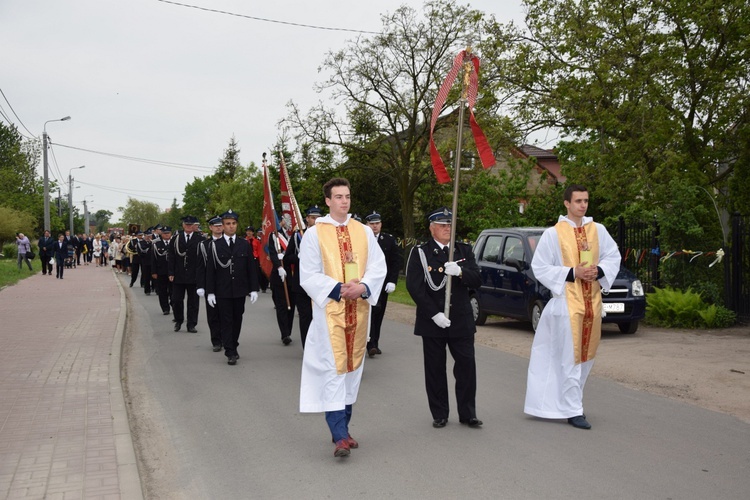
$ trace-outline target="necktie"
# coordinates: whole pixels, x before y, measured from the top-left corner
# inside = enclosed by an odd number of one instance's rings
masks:
[[[234,238],[232,237],[230,237],[230,242],[229,247],[231,252],[232,251],[233,253],[234,245]]]

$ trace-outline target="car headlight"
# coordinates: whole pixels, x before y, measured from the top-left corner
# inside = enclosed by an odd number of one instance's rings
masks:
[[[642,284],[640,280],[634,280],[632,283],[632,295],[636,297],[643,296],[644,292]]]

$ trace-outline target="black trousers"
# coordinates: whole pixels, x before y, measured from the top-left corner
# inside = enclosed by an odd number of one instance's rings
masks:
[[[212,307],[208,303],[206,298],[205,305],[207,322],[209,327],[211,342],[213,346],[221,346],[223,345],[221,333],[221,324],[219,311],[217,306]]]
[[[43,275],[50,274],[52,274],[53,268],[53,264],[50,263],[51,257],[47,256],[40,256],[41,265],[42,269]]]
[[[187,328],[195,327],[198,321],[199,305],[199,298],[196,292],[197,288],[196,284],[188,284],[172,282],[172,307],[174,315],[175,323],[183,323],[185,319],[184,303],[185,295],[187,293]]]
[[[277,321],[282,339],[287,336],[291,336],[292,328],[294,320],[294,310],[295,306],[293,293],[289,295],[289,309],[287,306],[286,296],[283,283],[279,282],[278,284],[274,283],[271,284],[272,298],[275,306]]]
[[[446,365],[447,358],[446,347],[450,350],[454,363],[453,373],[456,381],[455,390],[458,409],[459,421],[465,421],[476,416],[475,398],[476,392],[476,369],[474,345],[474,335],[466,337],[451,338],[445,337],[422,337],[423,343],[424,364],[426,388],[430,410],[434,419],[449,418],[449,398]]]
[[[138,278],[140,267],[140,263],[138,260],[134,260],[131,264],[131,277],[130,286],[132,287],[135,283],[137,278]]]
[[[170,310],[170,293],[171,289],[169,280],[167,275],[158,275],[156,281],[156,289],[158,296],[160,305],[163,312],[168,313]]]
[[[307,333],[313,318],[312,299],[303,291],[295,292],[290,295],[297,309],[299,316],[299,322],[301,342],[304,350]]]
[[[388,295],[382,290],[376,305],[371,308],[371,315],[370,338],[369,342],[367,344],[367,350],[374,348],[379,348],[379,341],[381,330],[381,328],[384,317],[387,304]]]
[[[240,334],[245,306],[245,296],[237,298],[217,298],[216,307],[218,311],[220,321],[221,339],[225,354],[228,357],[237,355],[238,341]]]
[[[144,289],[144,293],[150,294],[152,290],[152,286],[151,268],[150,264],[141,264],[141,273],[140,284]]]
[[[65,265],[64,264],[64,260],[56,255],[55,259],[56,263],[56,278],[58,278],[62,279]]]

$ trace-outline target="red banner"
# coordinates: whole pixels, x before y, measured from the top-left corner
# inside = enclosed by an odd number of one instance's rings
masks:
[[[261,242],[260,257],[260,265],[262,270],[266,277],[270,279],[271,272],[273,271],[273,265],[269,257],[268,243],[269,237],[276,229],[276,223],[277,219],[273,203],[272,193],[270,183],[268,176],[268,169],[264,159],[263,167],[264,173],[264,200],[263,204],[261,229],[262,233],[260,241]]]
[[[295,198],[287,169],[284,160],[283,155],[280,155],[280,180],[281,208],[282,216],[289,223],[288,228],[290,233],[297,229],[305,229],[304,222],[301,217],[301,213]]]
[[[465,59],[469,60],[471,70],[467,90],[467,98],[469,113],[469,121],[481,162],[485,169],[489,168],[495,164],[495,159],[488,142],[474,116],[473,109],[476,101],[478,90],[478,78],[480,63],[478,57],[466,51],[461,51],[456,57],[452,68],[439,89],[431,120],[430,135],[430,152],[432,165],[439,183],[448,183],[451,179],[434,142],[433,134],[436,123],[455,80],[463,66]]]

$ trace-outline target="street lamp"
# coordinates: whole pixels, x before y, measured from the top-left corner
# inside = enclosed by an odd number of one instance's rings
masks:
[[[85,165],[83,165],[78,167],[74,167],[69,170],[69,211],[70,215],[69,216],[70,228],[71,238],[75,234],[74,231],[73,205],[72,200],[73,181],[72,174],[72,170],[85,168]]]
[[[48,164],[47,153],[47,149],[48,137],[46,131],[46,124],[51,122],[60,121],[66,121],[71,119],[70,115],[59,119],[49,120],[44,123],[43,130],[43,156],[44,200],[44,229],[49,231],[51,226],[50,219],[49,188]]]

